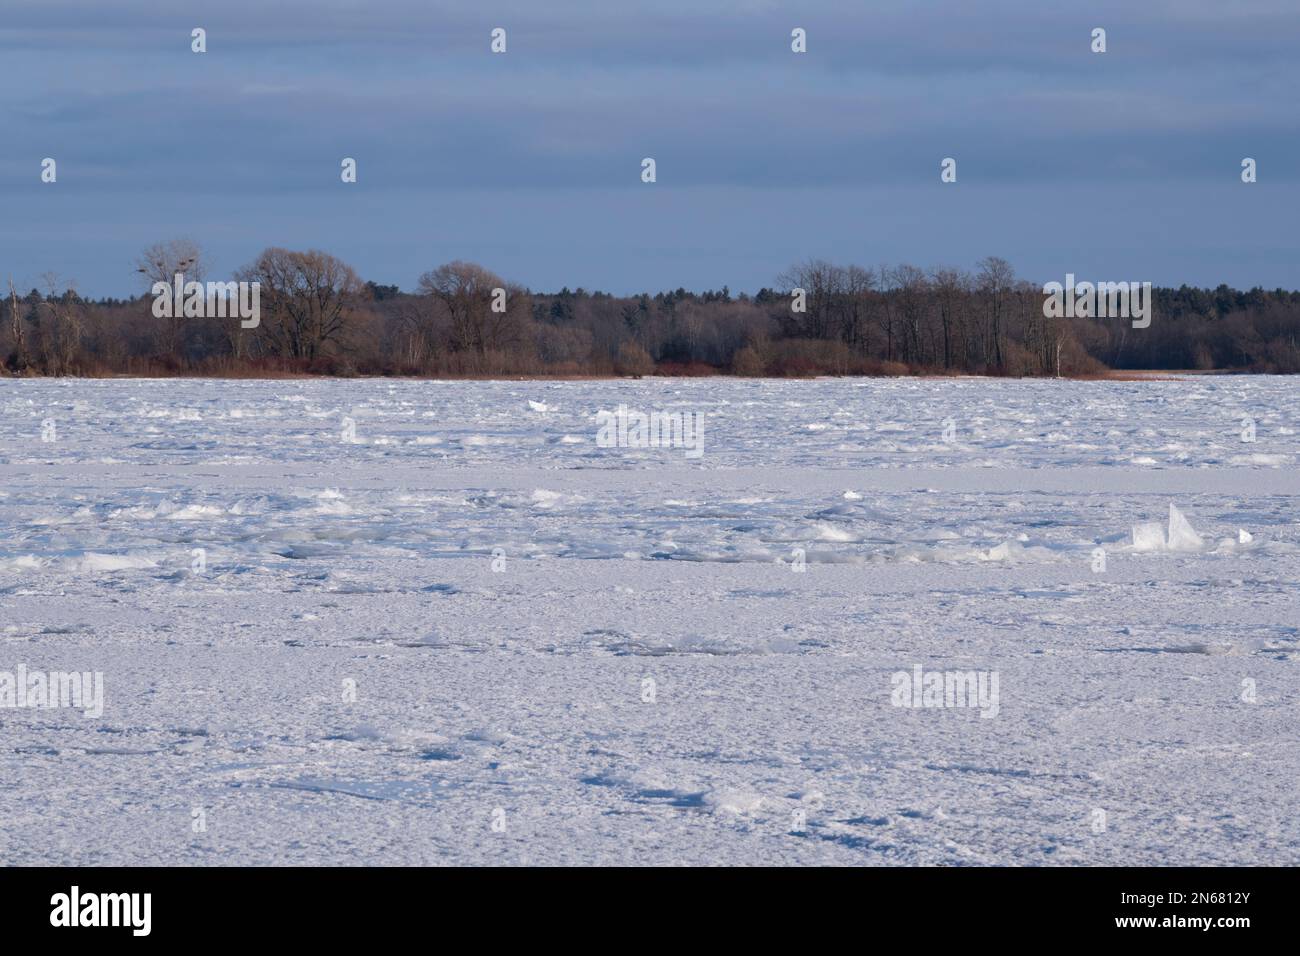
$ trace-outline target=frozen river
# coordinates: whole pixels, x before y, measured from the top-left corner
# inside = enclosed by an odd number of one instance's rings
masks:
[[[6,863],[463,863],[1300,864],[1300,471],[1300,381],[1273,377],[1194,377],[1183,381],[1111,382],[944,380],[502,382],[117,380],[0,381],[0,851]],[[693,422],[694,449],[602,441],[599,413],[619,409]],[[22,675],[102,674],[102,706],[42,703],[17,687]]]

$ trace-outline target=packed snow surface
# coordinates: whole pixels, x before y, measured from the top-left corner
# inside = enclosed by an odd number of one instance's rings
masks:
[[[504,382],[116,380],[0,381],[0,857],[9,864],[1300,864],[1300,564],[1297,382],[1279,377],[1194,377],[1172,382],[937,380]],[[598,412],[703,413],[702,452],[598,442]],[[17,669],[103,674],[102,713],[13,703]]]

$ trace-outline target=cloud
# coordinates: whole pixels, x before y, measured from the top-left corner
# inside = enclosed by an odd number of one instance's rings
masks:
[[[10,81],[0,91],[10,142],[0,173],[23,212],[69,234],[93,214],[114,221],[132,217],[143,202],[172,212],[147,227],[197,236],[196,215],[250,258],[276,233],[300,233],[292,219],[313,223],[315,246],[346,241],[387,247],[385,234],[426,235],[440,208],[466,209],[464,195],[492,196],[496,231],[540,259],[548,243],[586,244],[601,202],[646,200],[639,160],[653,155],[660,171],[653,195],[691,196],[702,214],[730,209],[720,196],[741,194],[779,209],[802,191],[832,198],[796,211],[801,227],[784,242],[769,230],[732,235],[729,257],[767,263],[772,248],[822,244],[818,253],[841,259],[854,254],[853,239],[835,218],[852,196],[873,195],[873,213],[899,220],[937,184],[940,159],[957,157],[960,181],[937,201],[957,205],[999,189],[1038,205],[1077,187],[1128,196],[1154,195],[1196,209],[1208,191],[1234,185],[1242,156],[1260,160],[1258,192],[1293,186],[1300,135],[1292,103],[1300,72],[1291,38],[1300,34],[1300,7],[1270,0],[1092,4],[1085,10],[1021,0],[1013,2],[727,2],[709,5],[673,0],[639,8],[606,3],[504,1],[487,10],[447,2],[226,2],[198,12],[158,1],[108,5],[88,0],[25,5],[7,12],[0,43]],[[671,223],[640,211],[647,246],[634,254],[606,242],[591,247],[589,285],[642,274],[670,277],[684,259],[669,252],[681,238]],[[1162,238],[1193,280],[1218,283],[1220,265],[1183,233]],[[555,196],[591,215],[565,216],[550,202],[545,237],[517,205],[521,196]],[[6,242],[0,253],[58,268],[67,243],[31,239],[19,254]],[[1079,249],[1113,247],[1114,227],[1100,221],[1073,235]],[[989,225],[957,217],[953,247],[976,247]],[[116,268],[87,263],[89,285],[121,289]],[[35,179],[42,156],[59,158],[60,182],[45,189]],[[358,159],[361,181],[348,192],[337,180],[342,157]],[[487,32],[496,25],[509,30],[509,53],[492,56]],[[1000,252],[1014,261],[1042,243],[1028,234]],[[791,27],[808,29],[809,54],[789,52]],[[1108,53],[1087,50],[1094,25],[1108,29]],[[189,52],[192,27],[208,30],[208,54]],[[1295,283],[1292,265],[1267,274],[1271,284]],[[1237,189],[1243,223],[1254,215]]]

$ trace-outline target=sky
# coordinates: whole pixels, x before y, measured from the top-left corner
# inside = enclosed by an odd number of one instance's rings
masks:
[[[421,273],[453,259],[472,260],[538,292],[581,287],[625,294],[681,287],[756,292],[798,260],[973,267],[982,256],[1000,255],[1031,281],[1122,281],[1300,288],[1295,222],[1300,206],[1300,3],[1289,0],[1142,0],[1071,2],[1052,0],[827,0],[823,2],[556,0],[311,0],[0,1],[0,277],[30,289],[52,270],[90,298],[143,293],[133,262],[147,244],[184,236],[203,247],[212,278],[228,276],[268,246],[325,249],[350,263],[363,278],[412,290]],[[357,183],[340,181],[344,157],[357,160]],[[191,30],[206,29],[207,53],[191,52]],[[43,158],[57,160],[57,183],[41,182]],[[1258,182],[1240,181],[1244,157],[1256,159]],[[491,30],[506,29],[506,53],[491,53]],[[941,161],[956,159],[957,182],[940,182]],[[807,53],[791,52],[791,30],[806,30]],[[655,158],[657,182],[642,183],[643,158]],[[1091,52],[1095,27],[1106,29],[1106,53]]]

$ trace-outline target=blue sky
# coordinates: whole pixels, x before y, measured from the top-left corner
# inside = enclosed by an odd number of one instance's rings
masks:
[[[411,289],[420,273],[452,258],[472,259],[539,291],[581,286],[623,293],[679,287],[757,290],[797,259],[972,266],[982,255],[1002,255],[1035,282],[1075,275],[1092,279],[1300,288],[1294,224],[1300,205],[1300,4],[1278,0],[1062,3],[1051,0],[896,2],[467,2],[223,0],[219,3],[0,0],[0,123],[0,269],[25,288],[52,269],[92,296],[139,293],[131,261],[151,241],[188,236],[205,248],[214,275],[227,275],[269,245],[324,248],[351,263],[366,278]],[[939,183],[940,160],[957,158],[958,183]],[[358,160],[359,182],[339,182],[342,157]],[[508,53],[489,53],[489,32],[507,29]],[[1090,53],[1091,28],[1107,29],[1108,53]],[[1241,184],[1240,161],[1258,160],[1259,183]],[[790,30],[807,29],[808,54],[790,52]],[[40,161],[58,160],[58,183],[40,183]],[[658,183],[639,181],[644,156],[657,159]],[[207,29],[208,53],[190,52],[192,28]]]

